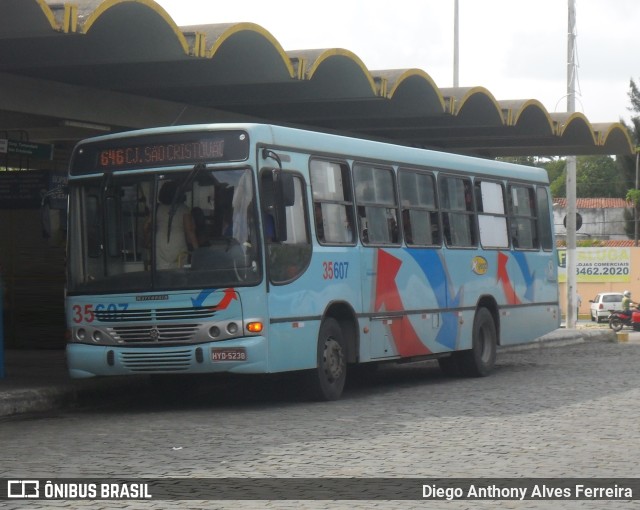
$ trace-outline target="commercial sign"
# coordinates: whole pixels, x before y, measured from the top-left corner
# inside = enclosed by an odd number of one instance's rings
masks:
[[[20,141],[8,139],[0,139],[0,154],[17,155],[32,157],[38,159],[49,160],[53,160],[53,145],[24,141]]]
[[[591,247],[587,248],[576,248],[576,282],[631,282],[631,252],[630,248],[618,247]],[[566,250],[558,250],[559,263],[558,266],[558,282],[567,282],[566,263]]]

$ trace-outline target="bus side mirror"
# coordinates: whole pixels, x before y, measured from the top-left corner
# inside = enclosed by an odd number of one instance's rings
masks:
[[[66,213],[66,203],[70,188],[66,185],[62,185],[48,191],[41,190],[40,218],[43,238],[47,239],[52,238],[55,231],[65,231]],[[61,201],[65,205],[60,205]]]
[[[282,172],[282,164],[280,156],[273,151],[267,148],[262,148],[262,159],[272,159],[277,162],[278,168],[273,168],[271,172],[272,188],[273,192],[271,210],[273,213],[273,226],[272,241],[282,242],[287,240],[287,232],[286,207],[294,205],[295,201],[295,191],[294,182],[292,174]]]
[[[295,195],[294,180],[291,174],[281,172],[279,176],[279,184],[281,196],[284,205],[289,207],[295,205]]]
[[[294,181],[292,175],[275,169],[272,174],[274,190],[274,208],[275,216],[274,220],[275,226],[275,241],[287,241],[287,236],[286,207],[294,205],[295,201],[295,194]]]

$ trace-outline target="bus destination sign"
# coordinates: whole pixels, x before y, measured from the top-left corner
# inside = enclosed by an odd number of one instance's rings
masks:
[[[100,172],[186,165],[205,162],[240,161],[248,158],[248,134],[240,131],[226,131],[222,132],[192,133],[174,134],[169,137],[162,135],[141,138],[119,139],[83,144],[76,151],[72,164],[71,173],[77,175]]]

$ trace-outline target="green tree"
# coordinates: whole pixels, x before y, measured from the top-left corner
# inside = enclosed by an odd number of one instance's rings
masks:
[[[566,168],[566,160],[561,158],[553,158],[543,165],[543,166],[547,171],[549,178],[549,182],[552,183],[560,177],[564,177]]]
[[[615,160],[609,156],[578,156],[576,166],[576,193],[578,198],[596,198],[603,197],[624,198],[627,190],[626,183],[619,178],[618,171]],[[561,159],[545,164],[550,179],[552,197],[566,197],[566,159]]]
[[[554,197],[566,197],[566,160],[562,158],[559,158],[550,162],[544,166],[547,171],[549,177],[551,194]]]
[[[639,195],[636,190],[636,155],[626,155],[618,158],[618,164],[619,170],[625,181],[628,192],[627,197],[633,201],[638,209],[638,215],[640,218],[640,201],[637,200]],[[631,125],[625,125],[631,135],[636,147],[640,147],[640,90],[635,82],[631,78],[629,91],[628,95],[630,100],[631,105],[628,109],[632,112],[631,121]],[[629,214],[627,224],[625,228],[630,238],[635,238],[635,230],[633,214]]]
[[[629,108],[630,111],[636,113],[637,115],[631,117],[632,127],[633,125],[632,133],[637,146],[640,142],[640,91],[636,83],[631,78],[630,83],[630,90],[628,94],[630,99],[631,105]]]

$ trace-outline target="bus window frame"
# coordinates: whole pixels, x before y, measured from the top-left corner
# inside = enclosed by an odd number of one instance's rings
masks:
[[[470,172],[458,173],[440,170],[437,175],[437,187],[439,202],[439,210],[441,215],[443,244],[449,249],[457,249],[472,250],[480,248],[479,235],[479,230],[477,220],[477,215],[474,192],[474,183],[475,173],[473,176]],[[467,181],[470,185],[471,209],[460,210],[447,208],[443,207],[443,201],[441,185],[442,181],[451,178]],[[472,241],[471,245],[463,245],[449,244],[447,240],[445,220],[445,214],[448,222],[448,214],[458,214],[471,216],[470,222]],[[451,225],[449,225],[448,229],[451,229]]]
[[[398,197],[396,168],[389,163],[371,162],[364,160],[354,160],[352,165],[353,194],[356,207],[356,219],[358,231],[358,237],[363,246],[370,247],[401,247],[403,240],[401,225],[399,197]],[[393,187],[392,194],[394,202],[392,207],[385,205],[381,205],[375,201],[367,201],[359,202],[358,197],[356,178],[357,169],[359,165],[376,170],[388,171],[391,176],[391,182]],[[372,207],[378,209],[391,209],[395,210],[396,233],[397,238],[395,242],[370,242],[364,235],[365,230],[369,230],[362,224],[362,219],[366,217],[360,215],[359,211],[361,207],[365,208]]]
[[[414,247],[441,248],[443,244],[444,240],[441,210],[439,200],[437,178],[436,173],[432,170],[398,165],[396,172],[396,184],[399,197],[400,218],[402,239],[408,247]],[[402,173],[407,173],[425,175],[432,179],[435,208],[431,209],[410,204],[406,206],[406,210],[415,210],[424,211],[430,213],[435,213],[437,216],[437,223],[439,242],[430,244],[417,243],[408,241],[405,230],[405,220],[404,216],[405,206],[403,203],[403,194],[400,175]]]
[[[552,210],[549,207],[551,194],[549,186],[541,185],[537,185],[535,188],[537,222],[538,226],[538,231],[539,249],[545,252],[552,252],[554,248],[554,234]],[[545,248],[542,241],[543,237],[542,227],[542,217],[548,225],[549,229],[549,247]],[[538,191],[542,191],[546,194],[545,209],[545,214],[541,216],[540,207],[539,208],[540,203],[538,195]]]
[[[513,181],[508,181],[507,189],[508,189],[509,226],[509,234],[513,250],[520,251],[527,251],[532,252],[541,250],[538,227],[538,217],[536,187],[533,183],[528,183]],[[518,222],[513,221],[519,218],[535,221],[534,228],[530,230],[536,235],[534,246],[525,248],[518,246],[514,242],[514,237],[512,233],[512,226]],[[526,216],[522,214],[514,214],[513,205],[513,197],[512,192],[513,188],[525,188],[529,190],[530,200],[530,206],[531,204],[531,196],[533,196],[533,216]]]
[[[510,235],[510,222],[508,201],[508,197],[506,193],[507,187],[504,181],[490,178],[481,177],[473,178],[474,196],[474,202],[477,220],[478,246],[484,250],[507,250],[511,248],[512,242]],[[505,233],[507,240],[507,244],[504,246],[485,246],[482,242],[482,236],[480,230],[480,217],[481,215],[500,218],[504,218],[505,222]],[[493,213],[488,213],[479,210],[479,205],[476,195],[475,197],[476,185],[482,185],[483,182],[499,185],[502,193],[503,214]]]
[[[309,158],[309,184],[311,192],[312,210],[310,216],[312,215],[315,238],[319,245],[324,246],[337,246],[352,247],[357,245],[358,237],[356,230],[357,226],[353,172],[351,167],[347,161],[339,158],[330,158],[312,155]],[[343,183],[346,181],[349,187],[348,191],[350,196],[350,200],[344,200],[340,201],[324,199],[315,199],[313,191],[313,174],[312,165],[313,161],[319,161],[338,165],[343,173]],[[332,241],[328,241],[321,239],[318,233],[318,217],[316,213],[316,204],[334,204],[344,206],[348,222],[350,222],[352,234],[351,241],[346,242]],[[346,172],[346,180],[344,174]]]
[[[273,275],[272,265],[269,254],[270,246],[275,245],[281,245],[294,244],[283,241],[276,240],[268,241],[265,234],[264,214],[270,211],[264,207],[266,194],[264,190],[263,180],[263,176],[272,173],[273,167],[269,166],[262,166],[257,173],[259,191],[259,198],[258,210],[260,217],[260,237],[263,249],[265,278],[269,285],[278,286],[282,286],[290,284],[304,275],[310,267],[313,254],[313,244],[310,220],[309,202],[307,196],[308,184],[303,173],[297,170],[289,169],[281,169],[280,171],[289,175],[294,179],[298,178],[300,183],[300,196],[302,199],[302,207],[304,214],[304,222],[305,230],[309,252],[304,264],[300,266],[295,275],[290,278],[282,280],[274,280]]]

